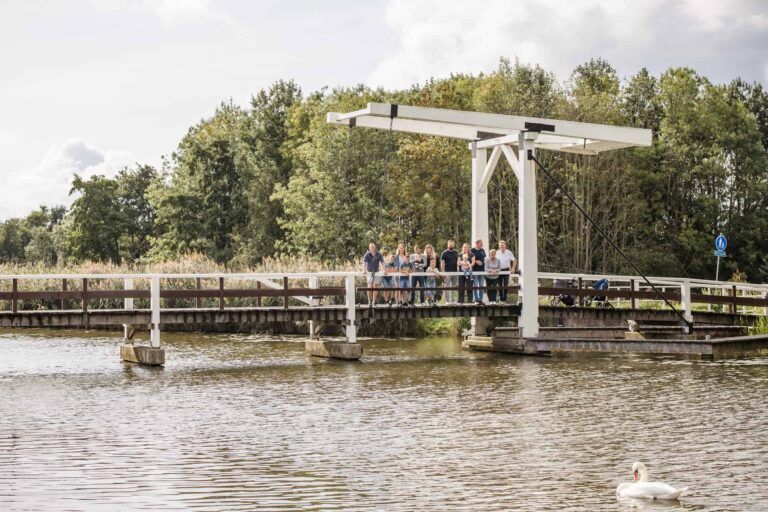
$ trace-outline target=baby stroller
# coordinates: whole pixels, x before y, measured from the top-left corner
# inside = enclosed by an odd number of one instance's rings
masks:
[[[598,307],[609,308],[613,308],[612,304],[610,303],[605,295],[593,295],[591,296],[585,297],[585,305],[589,306],[593,303]],[[609,289],[609,280],[606,278],[602,278],[594,283],[592,288],[597,291],[604,291]]]
[[[574,298],[570,295],[566,294],[561,294],[550,299],[550,305],[555,306],[562,304],[569,307],[574,306],[575,302]],[[577,278],[575,277],[570,279],[555,279],[553,282],[553,286],[557,288],[577,288]]]

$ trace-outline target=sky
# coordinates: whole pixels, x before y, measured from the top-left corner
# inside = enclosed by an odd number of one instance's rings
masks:
[[[73,175],[113,174],[137,162],[160,166],[161,156],[170,154],[190,126],[212,113],[220,102],[229,99],[245,105],[252,94],[279,79],[295,79],[306,94],[325,86],[365,84],[396,89],[455,72],[474,73],[493,70],[502,56],[542,66],[565,81],[575,66],[597,56],[606,59],[626,78],[644,66],[657,75],[672,66],[690,66],[714,82],[726,82],[736,77],[768,84],[768,0],[478,0],[471,2],[456,0],[250,0],[0,0],[0,219],[24,215],[41,205],[70,204],[69,187]]]

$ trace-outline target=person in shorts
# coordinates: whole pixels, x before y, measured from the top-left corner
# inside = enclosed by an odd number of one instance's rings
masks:
[[[380,276],[381,267],[384,262],[382,254],[377,251],[375,243],[370,243],[368,250],[363,257],[363,271],[366,275],[367,288],[374,288],[368,291],[368,304],[371,308],[377,300],[377,289],[380,285]]]

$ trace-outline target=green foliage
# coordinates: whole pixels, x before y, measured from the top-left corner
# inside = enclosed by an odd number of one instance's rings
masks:
[[[116,182],[101,176],[94,176],[87,180],[76,175],[72,183],[71,194],[81,194],[73,203],[70,213],[72,223],[68,235],[67,242],[73,257],[79,260],[108,261],[120,263],[119,238],[124,228],[123,220],[117,195],[118,186]]]
[[[768,317],[764,316],[760,316],[750,327],[749,325],[748,331],[750,335],[768,335]]]

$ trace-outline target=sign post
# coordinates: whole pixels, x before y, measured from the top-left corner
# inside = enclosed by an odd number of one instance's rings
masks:
[[[725,236],[721,233],[715,238],[715,249],[714,254],[717,258],[716,275],[715,280],[719,282],[719,274],[720,258],[726,256],[725,250],[727,246],[727,240]]]

